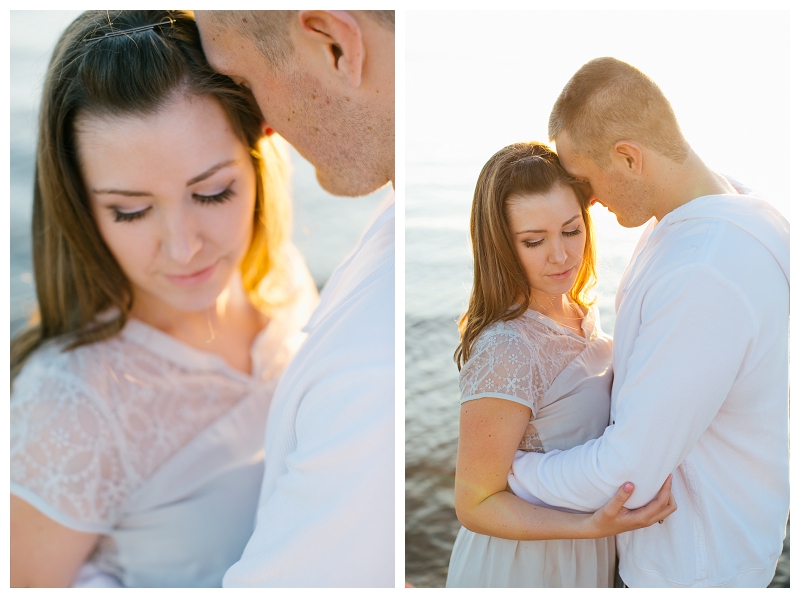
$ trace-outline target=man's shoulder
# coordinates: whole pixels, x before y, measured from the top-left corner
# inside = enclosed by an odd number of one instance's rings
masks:
[[[394,297],[395,246],[394,241],[394,214],[392,205],[389,211],[383,213],[373,224],[359,242],[354,250],[334,272],[323,290],[319,306],[306,327],[306,331],[310,334],[323,327],[333,327],[340,328],[342,324],[338,323],[356,303],[363,309],[373,309],[390,308],[393,314]]]

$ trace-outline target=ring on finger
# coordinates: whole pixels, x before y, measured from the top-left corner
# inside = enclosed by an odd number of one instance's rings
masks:
[[[663,523],[664,520],[658,520],[659,525],[660,524],[664,524]]]

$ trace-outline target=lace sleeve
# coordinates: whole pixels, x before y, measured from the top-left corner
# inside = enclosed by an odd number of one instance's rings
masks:
[[[11,445],[10,449],[11,491],[55,521],[67,527],[89,533],[106,533],[112,528],[130,488],[123,463],[119,439],[123,436],[117,430],[101,402],[94,399],[91,391],[83,388],[81,381],[70,374],[34,367],[23,370],[15,381],[11,402]]]
[[[474,352],[462,369],[460,374],[461,402],[489,397],[506,399],[531,407],[534,417],[538,410],[539,402],[544,392],[538,365],[533,349],[522,337],[509,331],[494,333],[487,331],[477,341]]]

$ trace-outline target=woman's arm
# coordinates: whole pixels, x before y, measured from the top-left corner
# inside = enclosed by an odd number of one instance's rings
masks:
[[[610,501],[594,514],[575,514],[533,505],[506,491],[507,477],[514,455],[530,419],[531,408],[503,399],[483,398],[464,402],[461,407],[461,413],[455,489],[455,509],[460,522],[468,529],[485,535],[516,540],[598,538],[648,526],[662,520],[677,508],[671,494],[671,476],[667,480],[656,498],[640,509],[633,511],[623,508],[624,504],[633,491],[633,485],[627,482]]]
[[[70,587],[77,572],[96,546],[98,539],[96,534],[82,533],[60,525],[17,496],[10,495],[10,531],[11,535],[10,550],[10,587]]]

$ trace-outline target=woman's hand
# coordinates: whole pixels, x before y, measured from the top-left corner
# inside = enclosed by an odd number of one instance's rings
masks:
[[[671,492],[672,480],[673,476],[670,474],[657,495],[651,502],[637,509],[631,510],[623,506],[633,493],[634,485],[629,482],[625,483],[610,500],[590,517],[589,521],[590,537],[600,538],[650,526],[658,522],[662,521],[678,508]]]

